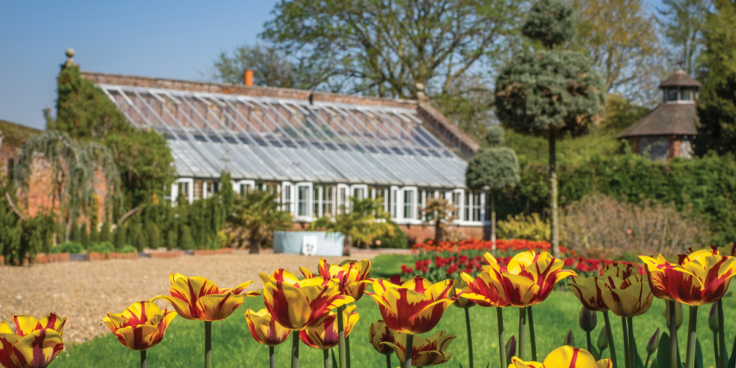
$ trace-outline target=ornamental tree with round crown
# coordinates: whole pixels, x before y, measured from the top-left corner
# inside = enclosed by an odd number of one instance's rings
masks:
[[[541,50],[523,50],[513,57],[501,70],[497,79],[495,94],[496,114],[505,126],[522,133],[547,136],[549,144],[549,160],[551,231],[552,250],[555,257],[559,257],[559,232],[557,210],[557,187],[555,139],[566,132],[580,133],[604,111],[605,87],[602,79],[593,68],[589,59],[581,53],[559,49],[560,45],[568,41],[574,33],[575,10],[565,2],[550,0],[541,0],[533,5],[522,29],[524,35],[538,41],[545,47]]]

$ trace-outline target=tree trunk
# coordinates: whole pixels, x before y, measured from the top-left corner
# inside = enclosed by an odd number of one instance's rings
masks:
[[[554,129],[550,128],[549,135],[549,168],[550,190],[550,205],[551,219],[550,223],[552,252],[553,257],[558,258],[560,257],[559,248],[559,234],[558,213],[557,196],[558,198],[557,184],[555,134]]]
[[[260,241],[256,239],[251,239],[250,242],[250,254],[259,254],[260,252]]]
[[[344,241],[343,256],[350,256],[351,244],[352,243],[351,238],[347,235],[345,235]]]
[[[438,217],[435,223],[435,241],[438,243],[443,241],[443,233],[441,223],[441,219]],[[439,216],[439,212],[437,215]]]
[[[496,219],[495,200],[495,196],[493,192],[494,191],[491,191],[489,196],[490,200],[491,218],[491,234],[492,250],[496,250]]]

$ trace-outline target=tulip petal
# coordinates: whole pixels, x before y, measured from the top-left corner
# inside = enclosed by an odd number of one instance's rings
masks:
[[[289,329],[296,330],[303,329],[309,320],[311,314],[311,308],[306,296],[295,287],[286,283],[277,284],[270,282],[264,283],[264,300],[266,307],[277,323]]]
[[[17,340],[13,346],[13,352],[10,358],[11,362],[16,366],[21,367],[34,367],[43,368],[49,365],[54,358],[60,354],[64,347],[62,336],[54,330],[50,329],[40,329],[32,332]]]

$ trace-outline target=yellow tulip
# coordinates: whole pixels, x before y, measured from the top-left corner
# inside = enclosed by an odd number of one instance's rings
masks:
[[[296,277],[288,271],[279,270],[271,275],[261,272],[260,277],[264,287],[264,301],[269,312],[279,324],[292,330],[301,330],[321,324],[328,316],[331,310],[354,301],[352,297],[340,294],[337,282],[333,279],[326,279],[322,277],[309,278],[295,282]]]
[[[736,276],[736,258],[721,255],[719,251],[704,249],[695,252],[681,258],[680,264],[670,263],[661,254],[656,258],[643,256],[639,256],[647,266],[647,274],[654,294],[657,298],[676,301],[692,306],[697,306],[715,302],[722,298],[728,288],[731,278]]]
[[[390,343],[395,344],[394,332],[387,326],[383,320],[380,320],[370,325],[369,334],[369,341],[376,351],[381,354],[389,354],[393,352],[393,347],[383,343]]]
[[[455,301],[448,295],[454,285],[453,281],[447,280],[434,284],[421,277],[416,277],[399,286],[385,280],[374,280],[373,285],[374,293],[365,293],[374,299],[378,306],[386,325],[394,331],[402,333],[419,334],[427,332],[434,328],[441,318],[443,313]]]
[[[171,287],[169,296],[160,295],[151,300],[162,299],[167,300],[176,310],[181,317],[191,320],[200,320],[208,322],[222,320],[226,318],[236,310],[244,301],[245,297],[261,295],[258,291],[243,293],[246,288],[251,285],[253,281],[244,282],[233,289],[221,288],[208,279],[201,277],[188,277],[178,273],[170,275]]]
[[[146,350],[156,345],[163,339],[165,331],[172,320],[176,317],[177,313],[166,308],[162,311],[155,303],[148,301],[135,302],[130,306],[121,314],[113,314],[107,313],[107,317],[102,320],[124,346],[134,350]]]
[[[598,281],[600,277],[572,277],[571,282],[568,287],[571,292],[578,298],[586,309],[593,311],[606,311],[609,309],[606,305],[603,299],[603,291],[601,286]]]
[[[329,313],[328,317],[320,324],[306,329],[299,332],[299,337],[302,342],[311,347],[319,349],[329,349],[338,345],[338,336],[337,313],[333,311]],[[343,313],[344,336],[347,338],[359,319],[359,314],[355,312],[356,306],[352,305],[346,307]]]
[[[469,294],[473,293],[470,288],[467,282],[462,279],[455,281],[455,285],[448,294],[449,297],[455,299],[453,305],[457,307],[466,309],[472,307],[476,304],[476,300],[472,298],[462,297],[460,296],[464,294]]]
[[[538,304],[545,300],[553,290],[556,283],[569,276],[578,276],[575,272],[563,269],[564,261],[553,258],[551,254],[547,252],[538,253],[534,251],[525,251],[514,256],[506,267],[501,266],[490,253],[485,253],[485,258],[491,266],[484,267],[484,272],[488,272],[491,281],[507,304],[519,307],[526,307]]]
[[[535,362],[525,362],[516,357],[512,357],[512,362],[508,368],[610,368],[612,364],[609,359],[600,360],[596,362],[594,356],[586,350],[565,345],[554,350],[546,357],[543,363]]]
[[[60,318],[55,314],[51,313],[38,320],[31,316],[26,315],[12,316],[16,329],[15,334],[6,321],[0,321],[0,366],[11,368],[45,368],[59,355],[64,348],[62,335],[66,318]]]
[[[602,292],[601,295],[604,303],[609,310],[618,316],[627,317],[633,317],[643,314],[649,310],[653,301],[653,295],[649,283],[644,275],[639,275],[637,271],[632,271],[627,265],[614,265],[607,267],[604,271],[603,276],[597,279],[598,286]]]
[[[450,344],[456,337],[441,330],[425,339],[417,334],[413,339],[411,359],[412,357],[412,366],[419,367],[431,366],[444,363],[450,360],[452,353],[446,351]],[[402,364],[406,362],[406,334],[398,333],[395,336],[395,343],[385,342],[383,343],[393,347]]]
[[[267,346],[273,346],[281,344],[289,337],[291,330],[287,329],[276,322],[267,309],[262,309],[257,312],[248,309],[245,314],[245,317],[251,334],[256,341]]]
[[[350,296],[356,301],[360,299],[363,295],[367,286],[370,274],[371,264],[369,260],[356,261],[350,260],[345,261],[339,265],[333,264],[328,264],[325,259],[320,259],[319,264],[319,276],[329,279],[337,279],[340,293],[344,295]],[[303,275],[307,278],[312,278],[317,276],[305,268],[301,267],[300,269]]]

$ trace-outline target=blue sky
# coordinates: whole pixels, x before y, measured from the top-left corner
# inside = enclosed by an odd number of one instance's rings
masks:
[[[169,78],[202,80],[207,78],[203,74],[220,51],[229,51],[242,44],[256,42],[265,21],[271,19],[270,11],[278,0],[172,1],[168,0],[146,1],[3,1],[0,7],[0,119],[40,128],[45,126],[41,110],[46,107],[53,108],[55,97],[55,79],[60,66],[66,59],[64,51],[71,46],[76,52],[75,60],[82,70]],[[648,0],[652,4],[659,4],[660,0]]]

